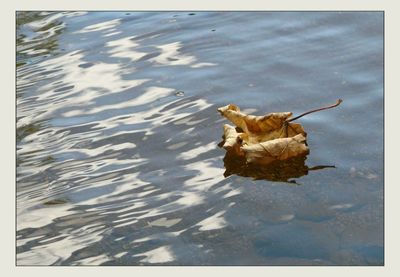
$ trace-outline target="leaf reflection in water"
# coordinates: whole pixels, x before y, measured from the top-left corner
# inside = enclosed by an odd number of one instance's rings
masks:
[[[247,163],[245,157],[239,156],[231,151],[227,151],[223,160],[226,170],[224,173],[224,178],[233,175],[233,174],[244,177],[250,177],[256,180],[263,180],[293,183],[297,183],[293,178],[299,178],[303,176],[308,175],[309,171],[318,170],[328,168],[335,168],[335,166],[327,165],[323,165],[311,167],[307,166],[305,163],[307,156],[301,156],[282,161],[275,161],[267,165],[261,164]]]

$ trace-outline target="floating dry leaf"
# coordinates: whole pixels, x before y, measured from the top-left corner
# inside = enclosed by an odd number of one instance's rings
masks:
[[[276,160],[285,160],[289,158],[307,154],[310,151],[306,145],[306,134],[302,126],[296,123],[287,123],[287,119],[293,114],[289,112],[277,113],[270,113],[264,116],[260,116],[248,115],[240,111],[238,106],[231,104],[218,109],[221,114],[237,126],[239,130],[232,126],[227,124],[224,125],[224,142],[223,147],[227,150],[233,150],[237,155],[246,157],[247,162],[269,163]]]
[[[268,164],[277,161],[283,161],[297,157],[305,156],[310,152],[306,142],[307,135],[302,125],[297,123],[290,122],[310,113],[335,107],[343,101],[339,99],[336,104],[307,112],[292,119],[292,112],[269,113],[263,116],[256,116],[243,113],[238,106],[231,104],[217,109],[221,114],[233,123],[236,127],[226,124],[224,126],[224,139],[222,147],[240,157],[245,157],[246,163],[259,163]]]

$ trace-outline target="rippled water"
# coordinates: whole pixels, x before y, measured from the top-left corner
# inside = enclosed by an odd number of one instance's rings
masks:
[[[188,265],[383,265],[383,12],[53,12],[18,12],[17,17],[17,180],[16,257],[18,265],[142,265],[167,264]],[[254,114],[291,110],[296,115],[311,109],[333,103],[339,98],[345,100],[339,108],[310,115],[299,120],[307,130],[310,153],[300,174],[287,179],[256,178],[224,167],[225,151],[218,147],[226,120],[216,112],[218,107],[233,103]],[[331,167],[309,170],[322,165]]]

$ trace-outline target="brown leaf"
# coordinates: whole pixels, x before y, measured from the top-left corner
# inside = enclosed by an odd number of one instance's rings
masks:
[[[238,132],[234,127],[227,124],[224,125],[224,134],[225,142],[223,146],[226,150],[231,151],[233,150],[236,154],[241,155],[246,157],[247,162],[268,163],[275,161],[284,160],[294,157],[308,154],[309,150],[306,144],[306,134],[302,126],[297,123],[288,123],[288,120],[292,114],[291,112],[271,113],[261,116],[248,115],[240,111],[239,107],[232,104],[217,109],[219,112],[244,132]]]

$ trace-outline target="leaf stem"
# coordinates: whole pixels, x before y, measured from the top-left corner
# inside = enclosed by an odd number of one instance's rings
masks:
[[[306,112],[296,117],[286,120],[286,122],[290,122],[298,119],[308,114],[316,112],[333,108],[339,105],[344,101],[342,99],[338,99],[336,103],[332,105],[316,109]]]

